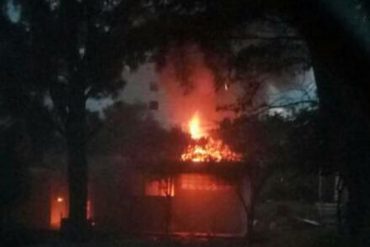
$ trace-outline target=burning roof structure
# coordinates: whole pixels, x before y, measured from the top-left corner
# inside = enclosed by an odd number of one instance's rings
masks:
[[[246,185],[245,174],[242,155],[235,152],[220,139],[213,138],[202,125],[200,115],[196,112],[190,120],[187,126],[191,141],[176,161],[164,160],[157,163],[146,164],[141,171],[144,189],[144,195],[133,213],[138,221],[138,232],[153,234],[167,234],[183,236],[226,236],[230,237],[243,236],[246,232],[246,224],[247,216],[240,198],[240,192],[243,198],[248,198],[250,194]]]
[[[229,146],[223,143],[223,141],[219,139],[215,139],[207,134],[205,130],[201,128],[201,122],[198,113],[195,113],[192,118],[189,122],[188,126],[190,135],[193,141],[192,143],[187,146],[186,150],[182,153],[181,158],[182,161],[203,162],[215,162],[217,163],[223,161],[242,161],[242,155],[235,152],[231,150]]]

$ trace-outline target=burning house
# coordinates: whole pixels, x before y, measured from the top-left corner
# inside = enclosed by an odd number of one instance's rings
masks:
[[[195,114],[189,122],[189,133],[192,137],[192,141],[177,160],[165,160],[138,165],[133,167],[120,157],[103,156],[95,157],[90,157],[90,173],[89,196],[87,204],[87,216],[97,230],[141,234],[161,234],[201,236],[240,236],[246,233],[247,217],[245,207],[248,202],[249,189],[244,164],[241,155],[234,152],[220,140],[211,137],[201,127],[199,115]],[[27,215],[37,215],[25,222],[31,227],[54,229],[59,229],[62,219],[68,216],[68,196],[65,171],[61,170],[47,171],[40,173],[43,177],[35,180],[35,187],[27,205]],[[66,163],[60,157],[49,158],[50,162],[56,162]],[[38,208],[32,206],[37,199]],[[57,167],[65,167],[65,164],[58,164]]]
[[[192,138],[192,143],[187,146],[180,157],[176,160],[162,160],[155,162],[144,163],[132,169],[126,168],[116,160],[118,169],[112,168],[112,174],[104,175],[112,178],[109,183],[97,176],[92,179],[94,218],[97,228],[117,231],[118,230],[142,234],[157,234],[215,236],[240,236],[245,234],[247,218],[245,207],[248,202],[249,190],[245,174],[246,167],[241,155],[234,152],[220,140],[212,139],[201,127],[199,117],[196,113],[189,122],[189,133]],[[125,178],[124,184],[119,178],[120,174],[124,174]],[[116,176],[118,181],[116,186],[111,185]],[[109,187],[109,193],[105,188]]]
[[[143,233],[191,235],[220,236],[234,236],[246,234],[246,214],[243,203],[248,201],[248,189],[245,180],[241,155],[234,152],[220,140],[215,140],[209,136],[201,129],[199,116],[195,114],[189,123],[189,132],[194,142],[186,148],[178,161],[165,161],[158,164],[151,164],[139,168],[142,175],[142,193],[137,201],[133,215],[133,225],[137,227],[136,230]]]
[[[92,154],[89,158],[89,196],[87,204],[87,216],[97,230],[127,233],[216,236],[240,236],[246,233],[247,220],[246,209],[249,202],[250,188],[245,169],[247,169],[242,155],[235,152],[221,140],[210,134],[206,125],[218,120],[216,99],[231,99],[226,93],[233,94],[227,85],[221,93],[225,93],[225,97],[216,97],[213,86],[213,77],[210,71],[206,69],[198,52],[194,56],[188,58],[193,64],[192,79],[195,83],[191,94],[184,96],[183,91],[174,84],[173,69],[168,65],[158,76],[132,77],[134,81],[132,91],[129,85],[125,94],[134,95],[135,85],[140,87],[136,90],[148,100],[148,108],[154,111],[159,122],[174,120],[171,124],[180,125],[192,139],[180,156],[175,159],[166,159],[133,164],[132,161],[121,155],[102,155]],[[68,194],[66,174],[66,161],[61,156],[47,159],[55,166],[63,169],[49,171],[49,178],[42,183],[47,187],[46,207],[43,212],[48,220],[41,228],[59,229],[62,219],[68,216]],[[140,83],[148,77],[152,78],[148,87]],[[152,80],[161,82],[162,88]],[[147,88],[150,92],[142,92],[143,88]],[[145,71],[140,75],[151,74]],[[140,150],[136,151],[140,156]]]
[[[231,162],[225,162],[218,164],[211,162],[194,163],[178,162],[179,163],[162,164],[158,167],[153,167],[144,171],[144,190],[142,195],[135,206],[133,224],[138,232],[153,234],[163,234],[211,236],[236,236],[245,234],[246,216],[238,194],[243,182],[242,172],[238,164]]]

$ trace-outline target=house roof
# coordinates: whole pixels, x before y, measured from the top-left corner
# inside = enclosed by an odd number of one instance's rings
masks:
[[[147,163],[142,165],[137,168],[146,173],[156,174],[161,175],[170,175],[186,173],[198,173],[211,174],[223,176],[243,176],[248,169],[248,165],[244,162],[227,161],[221,162],[196,162],[187,161],[189,162],[179,161],[161,161],[163,162],[151,163]]]

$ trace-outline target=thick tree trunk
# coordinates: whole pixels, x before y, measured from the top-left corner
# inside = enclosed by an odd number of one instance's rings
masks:
[[[69,196],[69,217],[66,222],[65,230],[68,238],[76,239],[76,240],[85,238],[88,230],[87,218],[87,199],[88,193],[87,189],[88,179],[88,168],[86,154],[86,118],[85,99],[83,90],[79,88],[74,88],[70,98],[69,107],[68,118],[66,126],[67,151],[68,153],[68,174]]]
[[[350,74],[345,76],[339,71],[343,71],[343,67],[339,66],[331,70],[322,66],[321,61],[317,61],[315,68],[316,80],[319,91],[322,119],[326,125],[326,132],[328,140],[327,162],[335,163],[343,177],[349,193],[349,200],[347,206],[346,220],[347,224],[348,232],[353,239],[358,239],[359,235],[364,236],[363,231],[370,228],[370,205],[369,201],[370,195],[370,144],[369,123],[366,117],[367,111],[363,106],[361,102],[361,98],[356,92],[367,90],[359,85],[355,86]],[[339,50],[338,53],[332,54],[332,63],[340,54]],[[348,65],[352,67],[350,57],[338,59],[347,59]],[[360,243],[355,246],[367,246]]]
[[[343,23],[341,18],[336,13],[322,5],[311,5],[304,9],[313,8],[306,13],[317,13],[314,17],[305,17],[311,21],[306,21],[301,29],[307,40],[308,45],[311,51],[322,115],[322,120],[326,125],[326,132],[329,145],[326,151],[328,162],[335,163],[343,176],[344,181],[349,191],[349,198],[346,215],[348,232],[354,246],[370,246],[365,241],[370,235],[370,132],[369,103],[368,99],[370,90],[370,58],[366,49],[355,36],[353,30],[348,29],[348,23]]]
[[[370,246],[370,170],[370,162],[369,153],[370,147],[368,143],[363,143],[357,139],[349,152],[350,158],[349,167],[344,167],[347,171],[345,178],[349,194],[347,205],[346,220],[348,224],[348,230],[350,235],[355,243],[355,246]]]

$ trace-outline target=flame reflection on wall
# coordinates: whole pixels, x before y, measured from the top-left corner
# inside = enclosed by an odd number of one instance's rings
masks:
[[[145,195],[148,196],[155,196],[166,197],[168,196],[173,197],[175,194],[174,182],[173,179],[169,178],[161,178],[159,179],[154,179],[147,181],[146,180],[145,189]]]
[[[61,223],[64,218],[68,217],[69,210],[68,209],[68,202],[65,195],[56,195],[58,196],[54,196],[51,198],[50,219],[50,228],[53,229],[58,229],[61,227]],[[93,217],[93,209],[92,205],[91,200],[87,200],[86,211],[87,215],[86,218],[90,221]]]
[[[180,179],[181,189],[186,190],[195,190],[210,191],[229,190],[232,188],[231,184],[221,179],[209,175],[201,174],[181,174]]]
[[[62,219],[66,217],[68,215],[67,204],[64,196],[59,195],[55,197],[53,197],[51,198],[51,202],[50,221],[50,225],[52,229],[58,229],[60,228]]]

